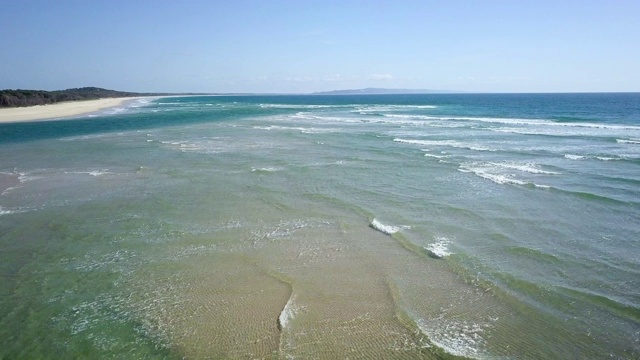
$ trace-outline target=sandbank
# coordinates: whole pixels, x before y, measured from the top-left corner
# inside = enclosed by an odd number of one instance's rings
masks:
[[[54,104],[25,107],[11,108],[0,108],[0,123],[26,122],[31,121],[41,121],[74,116],[91,113],[108,108],[119,106],[128,101],[144,97],[125,97],[123,98],[108,98],[92,100],[72,101]]]

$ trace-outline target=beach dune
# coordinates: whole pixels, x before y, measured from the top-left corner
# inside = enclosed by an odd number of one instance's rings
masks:
[[[42,121],[86,114],[112,107],[118,106],[128,101],[141,98],[139,97],[126,97],[122,98],[108,98],[93,100],[73,101],[55,104],[26,107],[12,108],[0,108],[0,123],[24,122],[29,121]]]

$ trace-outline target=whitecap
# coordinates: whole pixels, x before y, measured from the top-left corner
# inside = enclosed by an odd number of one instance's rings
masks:
[[[623,157],[599,156],[591,156],[579,155],[565,154],[564,157],[571,160],[577,160],[594,159],[602,161],[613,161],[624,160],[627,158]],[[633,158],[628,158],[631,159]]]
[[[558,173],[537,169],[535,164],[524,165],[513,163],[497,163],[489,162],[485,163],[477,162],[473,162],[459,165],[458,171],[466,173],[472,173],[480,177],[501,185],[505,184],[522,185],[531,185],[540,188],[550,188],[546,185],[542,185],[516,178],[513,174],[505,172],[505,169],[512,169],[535,174],[551,174],[555,175],[560,173]]]
[[[439,259],[449,256],[451,253],[448,248],[448,246],[450,243],[449,239],[443,237],[435,238],[436,242],[430,244],[425,247],[425,249],[431,257]]]
[[[581,155],[565,154],[564,157],[571,160],[583,160],[588,158],[589,157]]]
[[[347,107],[351,105],[322,105],[300,104],[259,104],[258,106],[262,108],[286,109],[313,109],[334,108]]]
[[[579,123],[557,122],[551,120],[539,119],[513,118],[476,117],[463,117],[441,116],[433,116],[413,115],[414,118],[428,120],[453,121],[471,121],[502,124],[517,125],[524,125],[547,126],[570,128],[583,128],[598,129],[621,130],[625,130],[640,131],[640,126],[619,125],[613,124],[588,123],[582,122]]]
[[[4,208],[0,206],[0,216],[10,214],[15,213],[15,211],[12,211]]]
[[[490,180],[498,184],[507,184],[526,185],[527,182],[517,179],[511,177],[506,175],[496,174],[489,173],[482,169],[477,169],[461,168],[460,171],[463,172],[468,172],[473,173],[478,176],[482,178]]]
[[[264,167],[262,168],[252,168],[251,172],[274,172],[282,170],[284,168],[278,167]]]
[[[474,144],[470,144],[452,140],[428,140],[406,139],[396,138],[392,140],[395,142],[428,146],[440,146],[458,148],[466,149],[476,151],[488,151],[492,152],[499,150],[487,147]]]
[[[616,139],[616,142],[622,144],[632,144],[636,145],[640,144],[640,139]]]
[[[438,107],[435,105],[369,105],[357,107],[355,111],[366,112],[378,112],[393,111],[401,110],[424,109],[434,109]],[[410,116],[421,116],[419,115],[407,115]]]
[[[378,221],[378,220],[374,218],[370,224],[370,227],[383,233],[389,235],[391,235],[399,231],[402,228],[396,226],[386,225]]]
[[[18,173],[18,179],[21,184],[30,181],[37,180],[43,178],[40,176],[38,176],[25,173]]]
[[[489,163],[489,164],[510,169],[518,170],[518,171],[530,173],[535,174],[540,174],[557,175],[561,173],[551,171],[543,170],[538,168],[539,165],[534,163],[527,163],[523,164],[506,162],[502,163],[493,163]]]
[[[439,155],[427,153],[423,155],[426,157],[435,158],[437,159],[441,159],[451,157],[448,155]]]

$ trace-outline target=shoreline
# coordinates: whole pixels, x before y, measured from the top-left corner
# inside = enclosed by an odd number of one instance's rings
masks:
[[[8,123],[29,122],[58,120],[61,118],[90,114],[102,110],[119,106],[127,102],[138,99],[149,98],[147,95],[140,97],[107,98],[91,100],[72,101],[52,104],[13,108],[0,108],[0,124]]]

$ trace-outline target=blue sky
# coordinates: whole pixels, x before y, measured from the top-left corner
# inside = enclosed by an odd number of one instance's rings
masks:
[[[310,0],[270,1],[165,1],[125,0],[94,1],[9,0],[0,2],[0,88],[58,89],[87,86],[136,91],[189,92],[305,92],[370,87],[453,90],[472,92],[533,92],[640,91],[640,0],[574,1],[570,0],[448,1],[314,1]]]

